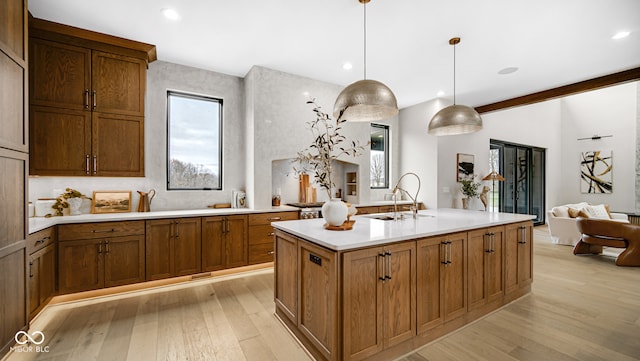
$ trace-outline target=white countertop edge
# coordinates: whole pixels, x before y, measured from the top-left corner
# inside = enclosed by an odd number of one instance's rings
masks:
[[[245,214],[275,212],[298,211],[298,208],[287,206],[280,206],[264,209],[234,208],[206,209],[182,210],[142,212],[108,213],[110,214],[85,214],[73,216],[43,217],[35,217],[29,218],[28,230],[30,234],[60,224],[67,224],[97,222],[122,221],[173,218],[228,215],[235,214]]]
[[[293,221],[271,222],[275,228],[299,237],[329,249],[337,251],[341,251],[362,248],[447,234],[526,221],[535,219],[536,215],[527,215],[504,213],[498,213],[503,218],[486,222],[461,224],[453,226],[428,229],[418,232],[411,232],[410,228],[414,227],[416,221],[412,217],[401,221],[389,221],[372,219],[370,215],[354,217],[355,222],[353,230],[343,231],[331,231],[323,228],[324,220],[320,219],[304,220],[305,226],[301,226],[300,221]],[[421,214],[436,214],[445,212],[445,216],[460,216],[463,223],[466,214],[477,221],[478,213],[486,216],[487,212],[473,213],[474,211],[439,209],[435,210],[420,211]],[[385,229],[385,236],[372,238],[365,230],[374,224]],[[429,218],[420,219],[416,222],[428,222]],[[340,242],[350,236],[348,243]],[[394,227],[399,231],[392,235]]]

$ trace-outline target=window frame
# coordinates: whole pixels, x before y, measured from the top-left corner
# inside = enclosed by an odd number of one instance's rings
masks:
[[[224,139],[223,134],[223,99],[211,96],[180,91],[172,90],[167,90],[166,101],[166,128],[167,132],[166,143],[166,191],[220,191],[224,189],[223,180],[223,143]],[[171,113],[170,98],[173,96],[211,102],[218,103],[219,107],[218,112],[219,112],[218,117],[219,121],[218,128],[219,139],[218,150],[218,165],[219,163],[218,187],[211,188],[207,187],[199,188],[181,188],[171,187],[171,160],[170,156],[171,148]]]
[[[371,123],[370,132],[374,128],[378,128],[384,130],[384,161],[385,165],[384,174],[384,185],[380,186],[372,186],[373,179],[370,179],[369,185],[370,189],[390,189],[390,152],[389,146],[390,142],[390,126],[385,124]],[[369,171],[371,175],[371,164],[372,166],[371,157],[371,152],[370,154],[370,167]],[[370,146],[370,152],[372,151]]]

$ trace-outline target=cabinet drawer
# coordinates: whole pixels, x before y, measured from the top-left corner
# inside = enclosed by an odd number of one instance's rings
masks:
[[[369,206],[371,207],[357,207],[357,215],[370,214],[380,213],[379,208],[380,207]]]
[[[394,206],[390,205],[392,206],[383,206],[379,207],[379,212],[382,213],[394,212]],[[401,204],[397,205],[397,210],[400,211],[409,211],[411,206],[411,205],[404,204]]]
[[[264,244],[250,245],[249,248],[249,263],[252,264],[270,262],[274,262],[274,250],[273,239],[272,242],[268,244]]]
[[[267,213],[253,214],[249,215],[249,225],[268,225],[272,222],[277,221],[294,220],[298,219],[298,211],[292,211],[290,212],[271,212]]]
[[[249,245],[262,244],[273,244],[274,240],[274,228],[270,225],[257,225],[249,227]]]
[[[86,223],[82,224],[62,225],[58,226],[58,236],[59,241],[75,240],[82,239],[93,239],[117,236],[138,235],[143,235],[145,232],[145,225],[144,221],[122,221],[118,222]]]
[[[27,253],[31,254],[53,243],[55,239],[55,227],[49,227],[49,228],[36,232],[27,236]]]

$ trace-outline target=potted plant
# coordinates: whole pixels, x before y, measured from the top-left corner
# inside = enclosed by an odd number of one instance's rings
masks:
[[[68,208],[70,215],[75,215],[80,214],[79,209],[82,203],[82,199],[91,199],[80,192],[76,190],[70,188],[66,188],[65,192],[61,194],[56,198],[56,202],[51,208],[55,210],[54,216],[63,216],[64,210]]]
[[[313,136],[313,142],[304,150],[298,152],[296,157],[293,161],[300,166],[293,168],[297,174],[308,173],[312,174],[316,183],[326,191],[331,202],[326,202],[322,211],[327,223],[334,226],[339,226],[346,220],[347,212],[346,205],[338,198],[333,197],[335,185],[332,172],[333,162],[343,156],[358,157],[366,148],[357,141],[349,141],[345,136],[341,134],[342,126],[346,121],[342,116],[344,111],[340,112],[339,116],[334,120],[317,105],[314,98],[306,102],[313,105],[313,111],[316,116],[315,120],[308,122]],[[341,203],[345,208],[338,211],[340,216],[344,212],[344,217],[338,216],[334,218],[330,208],[337,202]],[[341,206],[336,204],[336,209]]]
[[[475,182],[473,179],[465,179],[460,181],[461,185],[461,193],[465,196],[462,200],[463,208],[466,209],[468,208],[468,203],[469,199],[478,197],[480,193],[478,190],[481,184],[479,182]]]

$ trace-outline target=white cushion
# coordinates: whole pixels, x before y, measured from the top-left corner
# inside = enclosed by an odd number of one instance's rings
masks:
[[[601,205],[592,205],[582,208],[586,211],[589,216],[589,218],[604,219],[611,219],[608,212],[603,204],[599,204]]]
[[[569,207],[563,206],[558,206],[552,208],[553,215],[556,217],[569,217],[568,208]]]

